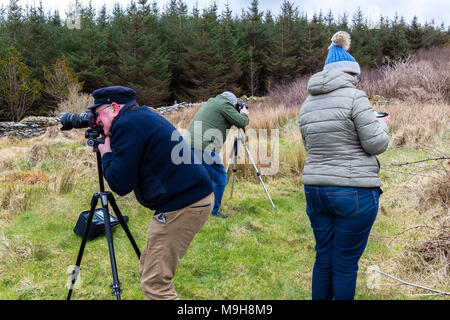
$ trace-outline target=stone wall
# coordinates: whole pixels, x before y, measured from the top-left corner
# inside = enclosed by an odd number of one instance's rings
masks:
[[[19,122],[0,122],[0,137],[9,136],[15,137],[21,139],[34,137],[46,133],[47,127],[54,126],[59,124],[59,117],[28,117]]]
[[[151,109],[154,111],[158,111],[159,113],[163,115],[166,114],[170,114],[179,111],[183,109],[187,109],[195,107],[200,105],[204,103],[190,103],[182,102],[180,103],[175,103],[175,104],[171,106],[167,106],[159,107],[158,109],[150,108]]]
[[[41,135],[45,133],[48,127],[57,125],[61,126],[60,123],[59,117],[34,117],[28,117],[19,122],[0,122],[0,137],[9,136],[15,137],[21,139],[35,137]],[[184,103],[176,103],[171,106],[166,106],[155,109],[150,107],[150,109],[163,115],[173,113],[181,110],[196,107],[202,103]]]

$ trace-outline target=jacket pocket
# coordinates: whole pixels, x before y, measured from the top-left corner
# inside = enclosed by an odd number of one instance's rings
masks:
[[[349,217],[357,213],[359,209],[358,199],[358,195],[357,190],[352,190],[346,191],[342,190],[344,191],[327,192],[327,196],[330,206],[334,212],[334,213],[345,217]]]

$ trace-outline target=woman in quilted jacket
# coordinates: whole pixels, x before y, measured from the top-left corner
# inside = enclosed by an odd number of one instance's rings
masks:
[[[323,71],[313,74],[308,83],[309,96],[302,105],[299,115],[299,125],[303,141],[307,154],[302,179],[307,204],[306,211],[311,223],[316,243],[315,247],[316,255],[312,279],[312,300],[334,299],[339,300],[354,300],[358,266],[358,262],[365,249],[370,231],[377,215],[381,192],[379,174],[380,166],[376,156],[386,150],[389,142],[388,117],[378,118],[365,93],[355,87],[361,78],[359,64],[348,52],[351,40],[347,32],[339,31],[332,38],[332,43],[328,49],[328,55]]]

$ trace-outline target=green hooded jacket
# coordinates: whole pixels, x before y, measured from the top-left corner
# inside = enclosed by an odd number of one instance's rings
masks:
[[[189,126],[185,139],[192,148],[199,149],[206,151],[219,153],[226,139],[228,132],[232,125],[234,125],[239,128],[243,128],[249,124],[249,117],[245,114],[239,113],[228,99],[220,94],[215,97],[208,100],[200,109],[196,114]]]

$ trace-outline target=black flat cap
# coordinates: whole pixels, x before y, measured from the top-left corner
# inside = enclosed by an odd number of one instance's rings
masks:
[[[127,104],[128,102],[136,100],[136,94],[135,90],[127,87],[119,86],[112,86],[108,87],[97,89],[93,91],[92,95],[94,98],[94,105],[90,106],[89,109],[92,109],[104,104],[110,104],[114,102],[118,104]]]

